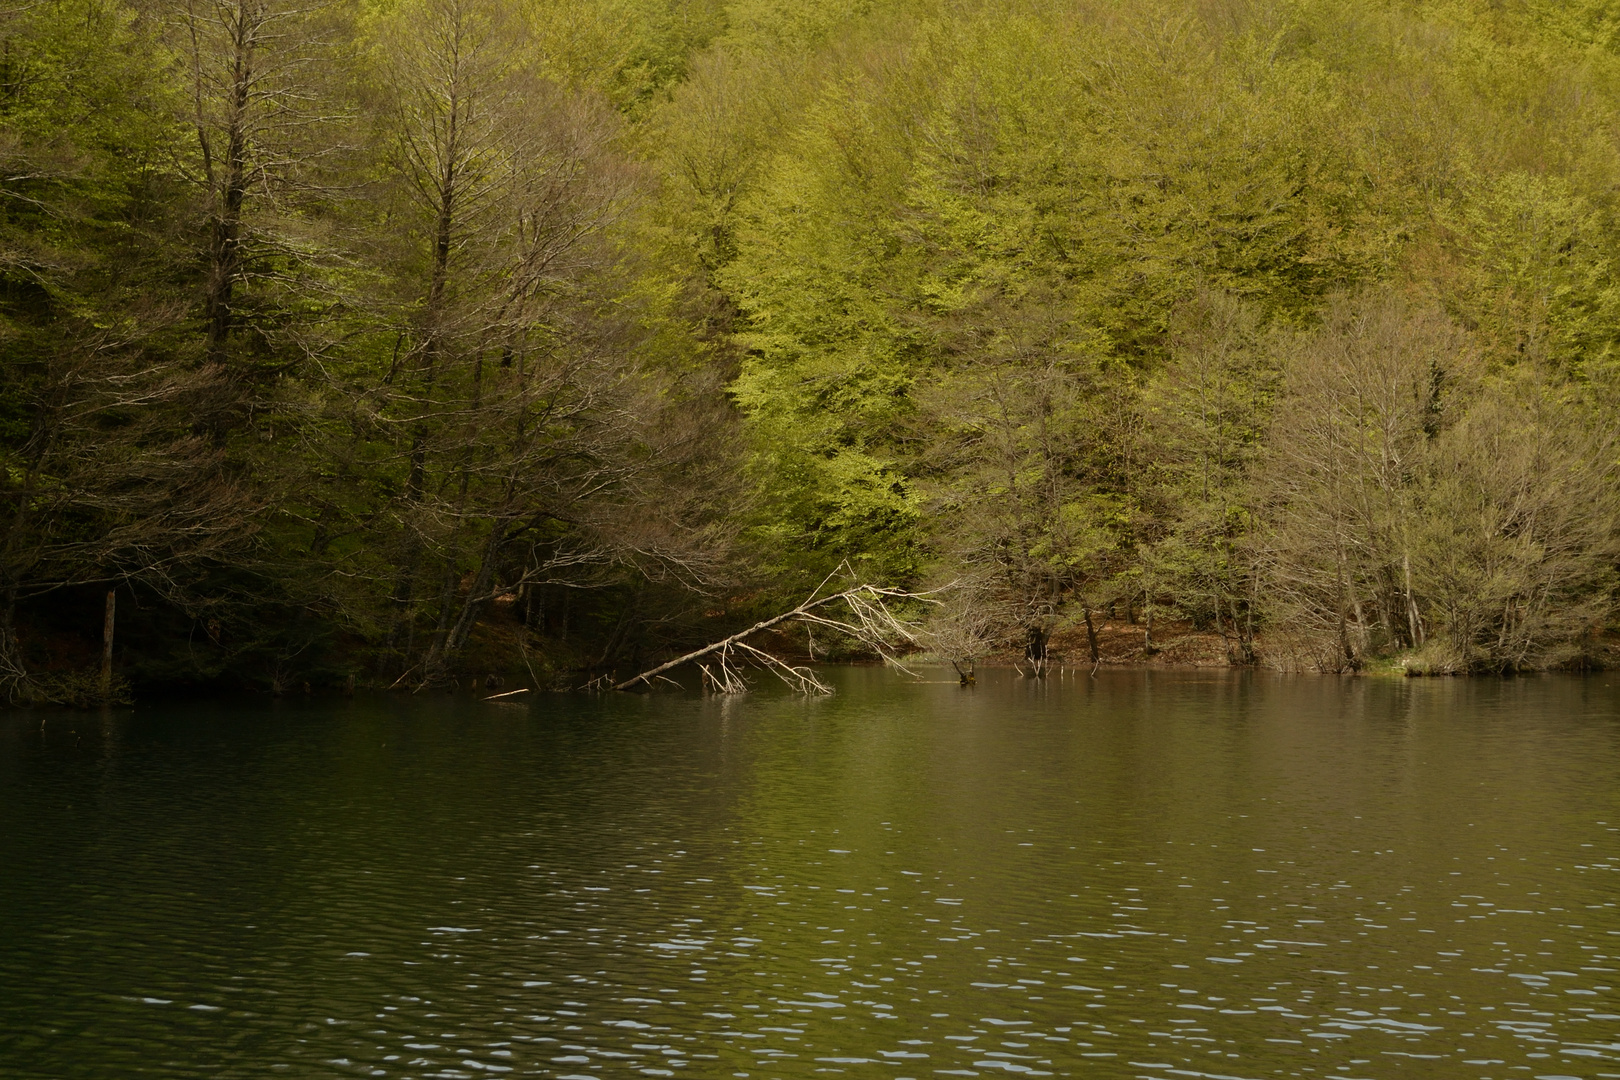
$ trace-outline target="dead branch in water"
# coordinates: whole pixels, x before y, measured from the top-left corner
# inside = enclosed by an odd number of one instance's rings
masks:
[[[705,688],[721,693],[742,693],[747,687],[736,668],[739,656],[759,663],[800,693],[830,694],[832,690],[807,667],[794,666],[745,641],[754,635],[791,621],[819,625],[843,633],[878,651],[885,661],[901,668],[894,651],[898,643],[916,644],[918,632],[888,606],[894,602],[912,600],[936,603],[925,595],[871,584],[864,584],[818,598],[819,586],[806,601],[791,610],[759,622],[749,628],[667,662],[612,687],[622,691],[684,664],[715,656],[717,671],[701,663]],[[844,611],[828,610],[841,603]]]

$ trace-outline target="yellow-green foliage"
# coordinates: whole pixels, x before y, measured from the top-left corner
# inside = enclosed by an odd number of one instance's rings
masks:
[[[1211,624],[1253,626],[1257,561],[1244,540],[1268,512],[1248,483],[1271,416],[1280,353],[1256,343],[1267,335],[1312,328],[1333,296],[1383,285],[1438,300],[1491,370],[1523,364],[1609,395],[1620,316],[1608,253],[1616,247],[1616,18],[1601,4],[1108,3],[984,3],[823,6],[806,18],[842,17],[835,33],[776,17],[777,37],[749,29],[743,69],[765,70],[783,54],[818,47],[794,102],[752,138],[706,248],[710,280],[737,313],[730,341],[742,352],[733,394],[753,430],[772,537],[810,553],[865,554],[902,573],[939,559],[942,574],[994,564],[1010,583],[1083,506],[1103,506],[1084,559],[1045,557],[1057,589],[1104,598],[1140,590]],[[1176,360],[1176,314],[1212,296],[1241,310],[1248,358],[1210,384],[1189,389],[1186,355]],[[1057,460],[1017,455],[999,496],[967,494],[991,433],[1050,422],[1077,426]],[[1053,505],[963,551],[964,522],[1005,511],[1024,474],[1061,476]],[[1041,371],[1093,371],[1063,416],[1015,416]],[[1185,473],[1213,440],[1229,446],[1214,492]],[[1244,398],[1214,427],[1187,414],[1215,392]],[[985,370],[1021,405],[985,392]],[[1039,542],[1008,545],[1019,528],[1043,534]]]
[[[221,610],[289,656],[339,625],[385,654],[376,671],[445,660],[489,604],[514,604],[560,634],[599,634],[580,654],[655,647],[631,629],[725,615],[716,594],[764,605],[849,561],[872,581],[966,583],[949,607],[957,645],[1018,642],[1035,656],[1062,622],[1104,607],[1173,615],[1225,636],[1236,658],[1288,654],[1323,667],[1356,667],[1408,652],[1437,667],[1502,668],[1591,661],[1616,612],[1616,422],[1620,401],[1620,10],[1605,0],[353,0],[181,6],[150,0],[58,0],[0,12],[0,278],[0,493],[12,524],[0,556],[0,666],[16,656],[11,615],[60,591],[139,581],[171,613]]]

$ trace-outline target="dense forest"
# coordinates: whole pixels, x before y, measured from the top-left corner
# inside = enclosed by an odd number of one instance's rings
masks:
[[[115,689],[429,686],[493,672],[558,686],[657,660],[793,604],[827,578],[925,592],[917,641],[946,659],[1013,651],[1041,660],[1054,633],[1088,634],[1108,619],[1187,626],[1222,640],[1230,662],[1306,670],[1507,671],[1602,664],[1620,601],[1620,302],[1610,257],[1620,248],[1620,10],[1598,0],[4,0],[0,14],[0,683],[10,700],[90,700],[116,606]]]

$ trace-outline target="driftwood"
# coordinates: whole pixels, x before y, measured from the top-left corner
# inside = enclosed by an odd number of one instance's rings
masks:
[[[685,664],[714,656],[717,670],[700,664],[706,687],[724,693],[739,693],[746,687],[734,666],[738,659],[757,662],[802,693],[831,693],[831,688],[819,680],[808,667],[795,667],[746,642],[749,637],[788,622],[820,625],[848,635],[877,650],[889,662],[899,666],[893,651],[896,642],[916,643],[916,631],[887,607],[890,602],[905,600],[932,602],[924,595],[864,583],[853,588],[819,597],[820,586],[807,600],[791,610],[759,622],[739,632],[667,662],[611,687],[620,692]],[[826,609],[841,602],[847,607],[847,617],[832,617]]]

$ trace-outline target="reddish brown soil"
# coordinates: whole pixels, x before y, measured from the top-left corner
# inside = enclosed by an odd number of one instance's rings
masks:
[[[1132,624],[1122,621],[1101,622],[1097,627],[1099,651],[1103,665],[1224,667],[1231,665],[1227,641],[1218,634],[1195,631],[1190,623],[1156,620],[1153,629],[1151,654],[1147,649],[1147,628],[1143,623]],[[1048,647],[1050,662],[1065,666],[1091,665],[1092,661],[1085,626],[1066,628],[1053,635]],[[1014,652],[990,658],[995,663],[1022,663],[1022,657]]]

